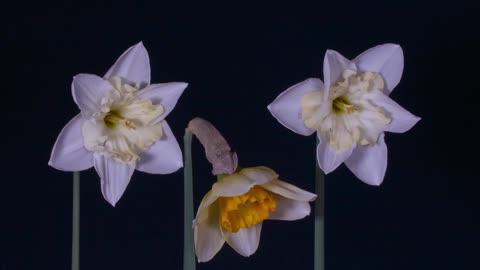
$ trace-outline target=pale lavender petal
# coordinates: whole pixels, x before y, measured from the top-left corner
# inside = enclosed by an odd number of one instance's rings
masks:
[[[120,77],[130,84],[134,85],[139,84],[141,88],[150,84],[150,66],[149,55],[142,42],[140,42],[133,46],[128,49],[120,56],[112,67],[108,71],[104,76],[105,79],[108,79],[112,77]]]
[[[116,204],[123,194],[126,188],[135,169],[134,165],[129,165],[118,162],[107,156],[96,153],[94,155],[94,166],[97,172],[101,179],[101,190],[104,197],[113,207]]]
[[[370,49],[356,57],[352,62],[355,62],[359,70],[363,72],[368,71],[380,73],[385,81],[385,88],[384,92],[388,95],[396,86],[399,82],[402,76],[404,65],[404,58],[402,48],[396,44],[383,44]]]
[[[85,149],[82,134],[82,128],[84,120],[80,114],[75,117],[63,128],[58,137],[53,148],[50,159],[48,163],[51,166],[59,170],[68,171],[80,171],[88,169],[93,166],[93,154]]]
[[[341,152],[337,152],[331,145],[325,137],[322,137],[317,147],[317,160],[320,167],[326,175],[334,170],[340,165],[350,156],[352,152],[355,147],[355,145],[349,149]]]
[[[113,88],[111,84],[107,81],[95,75],[89,74],[80,74],[75,76],[72,83],[72,92],[73,98],[75,102],[78,106],[82,112],[82,115],[86,118],[90,118],[94,114],[100,112],[101,101],[108,93]]]
[[[153,174],[167,174],[172,173],[183,167],[183,159],[181,150],[177,141],[167,122],[166,121],[162,121],[163,134],[161,139],[153,144],[148,150],[140,154],[140,158],[137,164],[137,170]]]
[[[139,92],[138,97],[143,99],[147,99],[151,100],[153,104],[160,104],[164,107],[164,112],[158,120],[163,120],[174,108],[179,98],[188,85],[187,83],[179,82],[171,82],[173,83],[154,84],[150,85]]]
[[[377,94],[372,102],[384,109],[387,115],[391,120],[390,124],[385,127],[383,131],[387,131],[397,133],[403,133],[411,129],[420,119],[420,118],[410,113],[389,97],[383,94]]]
[[[316,131],[305,126],[302,116],[302,109],[301,102],[304,95],[310,92],[317,91],[324,91],[323,82],[320,80],[315,78],[311,78],[292,86],[282,93],[267,107],[274,117],[283,125],[289,129],[299,134],[307,136],[312,134]]]
[[[352,154],[345,162],[348,168],[362,181],[368,184],[377,186],[381,184],[384,178],[387,166],[387,147],[384,140],[384,134],[382,133],[379,137],[376,144],[363,146],[359,146],[354,150]]]
[[[331,86],[335,84],[342,76],[343,72],[347,69],[351,70],[356,71],[356,67],[355,64],[343,56],[339,53],[333,50],[327,50],[324,59],[323,69],[325,88],[328,92]],[[328,95],[324,95],[324,100],[328,100]]]

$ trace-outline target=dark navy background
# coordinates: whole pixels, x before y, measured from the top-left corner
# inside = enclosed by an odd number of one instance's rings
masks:
[[[370,187],[357,180],[344,165],[327,177],[326,214],[326,269],[477,269],[474,256],[478,255],[478,173],[478,108],[480,39],[478,29],[478,10],[463,1],[405,1],[319,1],[315,4],[265,4],[224,1],[223,5],[210,5],[201,0],[195,5],[174,1],[146,4],[112,1],[101,3],[51,3],[42,1],[10,3],[2,8],[1,47],[2,83],[1,90],[3,167],[0,187],[2,215],[0,219],[1,237],[0,269],[70,269],[72,175],[47,166],[51,149],[60,130],[79,111],[71,98],[71,78],[78,73],[104,74],[122,52],[142,40],[150,54],[153,83],[183,81],[191,83],[167,119],[179,141],[189,120],[196,116],[204,117],[216,125],[238,153],[242,167],[264,165],[275,169],[283,178],[307,190],[314,191],[315,138],[299,136],[281,126],[265,107],[288,87],[309,77],[321,77],[325,49],[335,49],[350,59],[372,46],[389,42],[401,44],[405,55],[405,68],[402,80],[391,96],[404,107],[423,119],[406,134],[387,134],[389,164],[384,183],[379,187]],[[182,264],[183,219],[182,172],[161,176],[136,172],[117,207],[113,208],[102,198],[97,174],[91,169],[81,174],[81,269],[180,269]],[[258,251],[249,258],[243,258],[226,245],[212,261],[198,265],[199,269],[313,269],[313,215],[303,220],[293,222],[265,221]],[[196,207],[215,179],[198,143],[194,147],[194,186]]]

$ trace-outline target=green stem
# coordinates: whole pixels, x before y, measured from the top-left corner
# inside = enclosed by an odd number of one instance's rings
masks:
[[[73,193],[72,216],[72,265],[71,270],[79,270],[80,243],[80,184],[80,172],[73,172]]]
[[[196,266],[195,258],[193,233],[192,224],[194,214],[193,209],[193,186],[192,163],[191,146],[192,138],[192,134],[190,130],[186,129],[184,137],[184,155],[185,159],[184,166],[184,246],[183,269],[186,270],[195,270]]]
[[[316,165],[315,172],[315,193],[317,194],[317,198],[315,201],[315,209],[314,216],[315,214],[314,229],[314,270],[325,270],[325,255],[324,244],[325,240],[324,235],[325,211],[325,176],[322,170],[320,169],[317,161],[315,161]],[[319,142],[318,137],[317,136],[316,146]]]

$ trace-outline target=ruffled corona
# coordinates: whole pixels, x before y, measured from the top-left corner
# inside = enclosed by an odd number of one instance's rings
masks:
[[[269,211],[276,211],[276,202],[272,193],[265,189],[259,186],[254,186],[245,194],[233,197],[219,197],[220,223],[223,227],[225,229],[234,233],[238,232],[239,230],[248,228],[261,222],[269,217]]]
[[[98,152],[105,155],[110,156],[119,162],[127,164],[134,164],[139,158],[139,154],[145,150],[162,137],[162,127],[159,120],[164,111],[163,107],[159,104],[153,105],[151,101],[147,99],[143,99],[136,97],[140,88],[125,83],[118,77],[113,77],[108,80],[113,87],[101,101],[100,111],[93,114],[84,124],[82,129],[85,146],[87,150]]]
[[[359,74],[352,70],[345,70],[342,75],[342,79],[335,84],[326,92],[320,90],[307,93],[302,98],[301,104],[302,108],[302,117],[306,126],[317,131],[326,136],[329,142],[337,152],[342,152],[351,148],[357,144],[362,145],[374,144],[377,140],[384,127],[389,124],[391,120],[385,114],[383,109],[373,103],[371,97],[375,94],[382,93],[384,86],[384,81],[380,74],[371,72],[366,72]],[[328,97],[324,97],[325,93],[328,93]]]

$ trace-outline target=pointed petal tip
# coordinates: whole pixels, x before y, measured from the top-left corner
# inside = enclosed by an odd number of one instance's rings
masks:
[[[372,186],[376,186],[376,187],[380,186],[383,182],[383,179],[378,182],[371,184]]]
[[[384,178],[383,177],[381,178],[374,178],[368,179],[368,181],[360,179],[362,182],[370,186],[375,187],[379,187],[383,182]]]
[[[327,49],[325,55],[325,56],[333,54],[340,54],[338,52],[332,49]]]
[[[197,255],[197,262],[200,263],[204,263],[210,261],[212,258],[213,260],[213,257],[209,258],[203,258],[203,259],[198,257]]]
[[[111,198],[105,194],[103,194],[104,199],[114,208],[116,207],[116,205],[118,202],[120,198],[116,198],[112,197]]]
[[[323,167],[318,159],[317,157],[317,163],[318,165],[325,175],[328,175],[329,174],[337,168],[323,168],[324,166]]]
[[[143,41],[139,41],[139,42],[132,46],[132,47],[137,48],[145,49],[146,50],[145,46],[144,45]]]
[[[384,180],[388,163],[388,149],[384,141],[385,134],[381,133],[377,143],[365,146],[359,146],[345,162],[346,165],[353,174],[361,181],[372,186],[379,186]]]
[[[68,171],[64,168],[57,166],[54,161],[53,162],[51,158],[48,162],[48,166],[49,166],[57,170],[69,172],[71,171]]]
[[[116,205],[119,199],[120,198],[115,198],[110,196],[106,194],[105,195],[102,189],[102,194],[104,198],[108,203],[109,204],[113,207],[115,208]]]
[[[189,83],[185,82],[177,82],[177,83],[179,86],[180,91],[182,94],[189,85]]]

